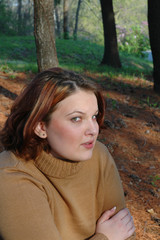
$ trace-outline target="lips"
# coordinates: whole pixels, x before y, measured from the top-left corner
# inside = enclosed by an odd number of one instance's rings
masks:
[[[82,144],[82,147],[83,145],[86,149],[90,149],[93,148],[94,144],[94,141],[89,141]]]

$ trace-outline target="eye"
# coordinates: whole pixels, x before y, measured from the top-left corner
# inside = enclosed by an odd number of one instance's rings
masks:
[[[70,120],[73,122],[77,122],[81,121],[81,118],[79,117],[75,117]]]
[[[94,120],[97,120],[98,114],[96,114],[92,116],[93,121]]]

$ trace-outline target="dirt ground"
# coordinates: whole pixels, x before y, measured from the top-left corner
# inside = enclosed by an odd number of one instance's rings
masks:
[[[101,84],[106,102],[106,110],[105,123],[100,135],[99,138],[108,148],[115,160],[121,177],[124,189],[127,207],[129,208],[134,219],[136,230],[136,240],[160,240],[160,96],[156,95],[152,90],[153,84],[149,76],[147,81],[140,79],[129,80],[120,78],[113,80],[108,79],[94,75],[85,74]],[[0,72],[0,127],[1,129],[9,113],[13,101],[27,82],[32,78],[31,74],[26,75],[25,73],[6,73]]]

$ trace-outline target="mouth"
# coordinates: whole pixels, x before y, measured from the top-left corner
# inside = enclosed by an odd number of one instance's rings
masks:
[[[92,149],[94,146],[94,141],[92,140],[93,141],[89,141],[82,144],[82,146],[83,146],[87,149]]]

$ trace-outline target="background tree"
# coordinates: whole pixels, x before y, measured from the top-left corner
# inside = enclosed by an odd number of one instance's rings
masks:
[[[21,35],[22,33],[22,0],[18,0],[17,4],[18,8],[17,10],[18,18],[18,35]]]
[[[13,24],[14,20],[13,22],[14,17],[12,12],[10,8],[9,9],[9,4],[4,0],[0,0],[0,33],[2,34],[9,35],[13,35],[14,33],[14,28]]]
[[[54,10],[54,1],[52,0],[44,0],[46,1],[40,0],[34,0],[34,32],[36,44],[38,70],[41,71],[49,68],[58,66],[58,62],[55,44],[54,20],[54,14],[53,16]]]
[[[111,66],[117,68],[121,67],[121,64],[119,56],[117,41],[116,29],[115,24],[115,20],[114,16],[113,5],[112,0],[100,0],[101,5],[102,17],[103,22],[104,38],[104,53],[103,58],[101,64],[106,64]]]
[[[154,91],[160,94],[160,0],[148,0],[148,15],[149,31],[149,35],[151,48],[153,59],[153,71],[154,87]]]
[[[34,22],[33,5],[33,1],[31,0],[25,0],[25,1],[23,0],[22,3],[23,3],[22,6],[22,14],[23,12],[22,24],[23,30],[22,28],[23,35],[33,35],[34,26],[33,28]]]
[[[78,0],[78,3],[76,13],[75,22],[75,26],[73,34],[74,40],[78,39],[77,38],[78,25],[79,15],[80,7],[82,0]]]
[[[69,22],[69,1],[67,0],[63,0],[63,29],[64,39],[69,39],[69,25],[67,24],[69,24],[68,20]]]
[[[33,1],[31,0],[1,0],[0,3],[0,11],[4,9],[3,8],[1,5],[2,2],[5,2],[5,5],[6,17],[4,15],[0,14],[0,16],[2,16],[3,25],[5,25],[5,29],[6,34],[13,35],[25,36],[28,35],[33,35],[33,11]]]

